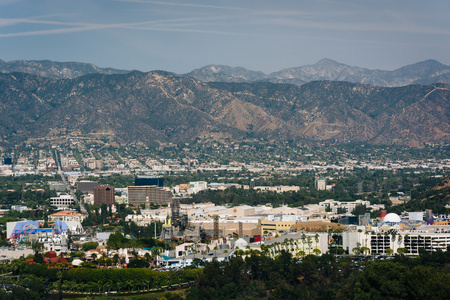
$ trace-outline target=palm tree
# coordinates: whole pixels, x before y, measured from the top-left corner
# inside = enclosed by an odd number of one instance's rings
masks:
[[[117,265],[119,263],[120,259],[119,255],[116,253],[113,257],[113,263]]]
[[[317,245],[319,241],[319,236],[317,232],[315,235],[315,243],[316,243],[315,247],[317,250]]]
[[[105,253],[102,253],[101,257],[102,261],[102,264],[103,262],[106,268],[107,261],[106,261],[108,257],[109,256]]]
[[[301,237],[303,248],[303,253],[305,253],[305,244],[306,236],[304,232]]]
[[[144,256],[145,260],[148,262],[150,262],[151,258],[151,256],[147,251]]]
[[[363,254],[367,254],[365,253],[368,252],[370,249],[367,247],[361,247],[360,249]]]
[[[33,252],[38,252],[42,250],[44,246],[42,243],[36,242],[32,244],[32,249],[35,251]]]
[[[268,253],[269,249],[269,247],[265,245],[261,245],[260,247],[263,255],[266,255]]]
[[[97,254],[96,253],[92,253],[91,256],[94,263],[95,263],[97,258]]]

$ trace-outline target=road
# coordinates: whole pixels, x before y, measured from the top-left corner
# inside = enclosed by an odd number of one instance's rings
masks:
[[[79,200],[77,198],[75,193],[71,188],[71,187],[62,170],[61,166],[60,161],[57,150],[55,148],[55,162],[57,166],[58,172],[66,188],[74,199],[75,203],[79,205],[80,207],[80,209],[83,214],[87,214],[87,211],[83,204],[81,204]]]

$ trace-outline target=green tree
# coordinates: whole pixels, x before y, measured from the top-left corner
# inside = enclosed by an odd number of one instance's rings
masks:
[[[84,251],[88,251],[94,249],[96,249],[98,247],[98,243],[93,241],[89,242],[87,242],[82,245],[83,252]]]
[[[122,248],[124,243],[126,240],[121,232],[115,232],[117,233],[110,234],[110,235],[107,241],[107,246],[112,249],[116,250]]]

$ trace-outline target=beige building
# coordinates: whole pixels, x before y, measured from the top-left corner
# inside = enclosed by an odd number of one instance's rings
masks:
[[[240,227],[242,225],[242,230],[243,236],[253,236],[258,235],[260,231],[259,229],[257,220],[252,221],[248,220],[219,220],[219,236],[225,236],[239,235]],[[211,220],[211,222],[203,222],[199,223],[203,229],[208,230],[214,230],[214,224]],[[190,223],[195,225],[195,222]]]
[[[135,204],[143,204],[147,203],[162,204],[169,204],[172,200],[172,192],[168,191],[161,187],[155,186],[129,186],[127,194],[128,199],[128,203],[132,205]]]
[[[263,220],[259,220],[258,228],[259,226],[260,230],[261,231],[257,234],[262,234],[260,235],[272,233],[273,237],[274,236],[280,231],[290,231],[292,227],[294,227],[295,226],[297,222],[295,221],[275,221]]]
[[[48,216],[48,220],[51,222],[53,222],[57,220],[64,221],[77,221],[81,223],[85,218],[85,215],[80,213],[76,211],[59,211],[59,212],[52,214]]]
[[[231,216],[240,217],[254,215],[255,213],[255,208],[251,206],[243,205],[242,206],[238,206],[230,208],[226,210],[226,214]]]

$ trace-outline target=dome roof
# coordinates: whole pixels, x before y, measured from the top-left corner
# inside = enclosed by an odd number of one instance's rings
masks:
[[[73,267],[74,266],[78,266],[82,263],[84,262],[82,260],[78,258],[74,258],[72,262]]]
[[[384,222],[396,223],[400,223],[401,221],[401,219],[399,215],[394,213],[391,213],[387,214],[384,218]]]

